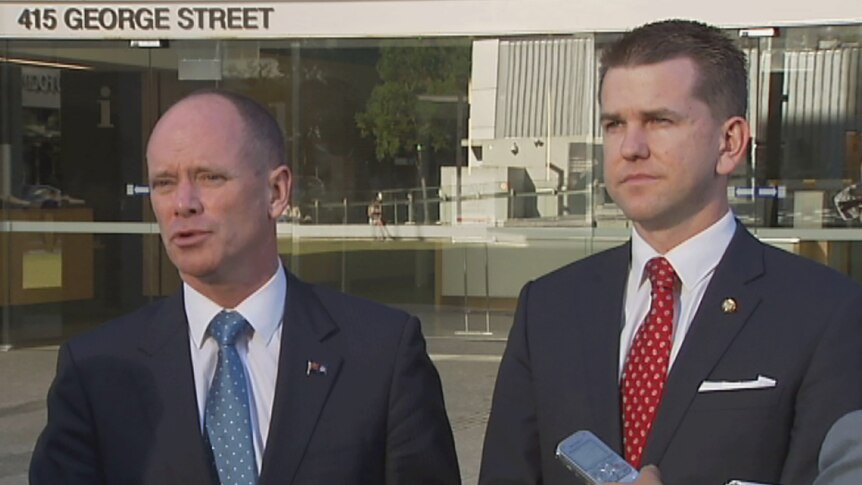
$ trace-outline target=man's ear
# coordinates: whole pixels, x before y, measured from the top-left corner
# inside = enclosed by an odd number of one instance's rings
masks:
[[[269,207],[269,214],[273,219],[277,219],[282,214],[289,204],[290,200],[292,178],[290,169],[285,165],[280,165],[269,172],[268,187],[270,196]]]
[[[746,157],[748,144],[750,140],[750,126],[745,118],[739,116],[735,116],[726,120],[722,126],[720,145],[720,152],[716,167],[716,174],[725,176],[730,175]]]

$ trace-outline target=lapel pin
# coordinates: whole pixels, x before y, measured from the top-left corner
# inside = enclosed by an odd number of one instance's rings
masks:
[[[307,363],[306,375],[309,376],[313,374],[320,375],[327,375],[327,369],[325,365],[315,361],[309,360]]]
[[[721,307],[722,311],[726,314],[735,313],[738,307],[736,300],[732,298],[726,298],[721,302]]]

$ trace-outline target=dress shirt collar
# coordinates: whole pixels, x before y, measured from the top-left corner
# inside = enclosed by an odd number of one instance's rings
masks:
[[[287,286],[285,271],[279,261],[276,271],[267,282],[233,309],[227,309],[239,312],[248,322],[254,330],[254,335],[262,338],[264,344],[268,345],[279,326],[282,323]],[[190,334],[193,343],[197,348],[201,348],[205,340],[208,327],[211,321],[223,308],[184,282],[183,287],[185,310],[189,324]]]
[[[729,209],[726,214],[712,225],[706,229],[675,247],[664,255],[673,267],[679,278],[683,288],[692,288],[701,280],[709,275],[719,263],[735,232],[737,223],[732,213]],[[646,263],[655,256],[662,256],[642,238],[635,228],[632,232],[632,262],[631,271],[637,272],[637,281],[642,285],[646,277],[644,271]]]

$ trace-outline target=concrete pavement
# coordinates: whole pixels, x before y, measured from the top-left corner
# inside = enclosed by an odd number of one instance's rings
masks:
[[[38,348],[0,352],[0,421],[0,485],[22,485],[27,483],[26,472],[34,442],[46,419],[45,396],[54,372],[57,354],[56,348]]]

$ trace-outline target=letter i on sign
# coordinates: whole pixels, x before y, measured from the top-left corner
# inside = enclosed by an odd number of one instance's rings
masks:
[[[113,128],[114,126],[111,120],[111,104],[110,97],[111,91],[107,86],[103,86],[100,90],[100,94],[101,98],[96,101],[99,107],[99,123],[97,124],[97,128]]]

